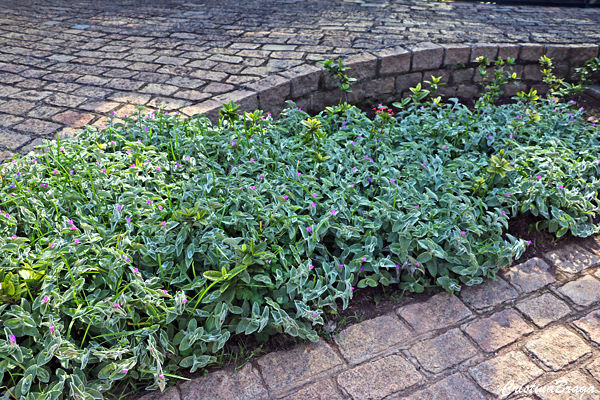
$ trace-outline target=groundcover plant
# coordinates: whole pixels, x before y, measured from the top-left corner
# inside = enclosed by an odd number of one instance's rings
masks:
[[[291,103],[277,121],[258,112],[240,114],[232,104],[223,107],[219,123],[213,126],[204,116],[188,117],[140,109],[137,115],[101,128],[88,127],[76,140],[60,140],[46,144],[44,152],[9,158],[0,176],[0,265],[1,297],[0,374],[4,399],[100,398],[112,387],[128,380],[147,383],[149,389],[163,388],[178,379],[177,371],[183,367],[195,371],[212,363],[232,334],[253,334],[262,339],[277,332],[317,341],[316,330],[340,307],[346,307],[355,290],[368,286],[395,285],[406,291],[419,292],[434,286],[457,293],[462,285],[478,284],[521,256],[529,240],[506,234],[509,218],[525,212],[545,217],[539,228],[584,237],[599,232],[593,218],[598,211],[598,178],[600,174],[599,129],[585,122],[573,104],[523,95],[515,104],[496,106],[482,103],[473,111],[455,101],[408,102],[396,116],[383,105],[372,120],[354,106],[340,104],[312,117]]]

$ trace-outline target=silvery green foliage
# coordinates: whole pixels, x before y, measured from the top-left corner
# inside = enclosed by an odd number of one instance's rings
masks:
[[[278,122],[254,112],[237,118],[234,109],[214,127],[202,116],[185,119],[175,115],[142,113],[104,128],[88,128],[78,140],[49,143],[44,154],[10,158],[5,167],[0,186],[0,262],[2,287],[0,361],[4,398],[50,399],[75,398],[95,399],[124,379],[147,382],[150,389],[164,389],[182,367],[195,371],[215,362],[225,343],[235,334],[266,336],[280,331],[302,339],[317,340],[316,328],[326,322],[328,311],[347,306],[355,287],[398,285],[403,290],[419,292],[430,286],[457,292],[464,285],[478,284],[523,254],[527,239],[506,235],[508,218],[527,211],[545,218],[541,225],[560,236],[569,230],[579,237],[599,232],[591,217],[598,212],[598,178],[600,174],[598,130],[582,123],[579,110],[544,101],[470,110],[458,104],[413,105],[394,118],[381,107],[373,121],[352,106],[331,107],[307,124],[309,116],[291,103]]]

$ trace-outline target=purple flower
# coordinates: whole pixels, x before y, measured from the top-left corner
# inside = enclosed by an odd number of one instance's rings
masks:
[[[307,232],[310,232],[308,233],[312,232],[313,228],[312,230],[312,227],[308,226],[309,227],[306,227]]]
[[[537,179],[541,179],[542,178],[541,175],[536,176]]]
[[[419,209],[419,205],[417,205],[413,207],[416,209]]]
[[[448,146],[444,145],[443,144],[442,149],[446,149],[447,147]]]
[[[318,196],[316,195],[318,194],[314,193],[311,195],[315,198]]]
[[[10,337],[9,338],[11,343],[14,344],[16,343],[16,339],[15,335],[10,335]]]
[[[309,269],[313,270],[311,269],[314,269],[314,265],[311,265],[310,264]]]
[[[516,115],[517,120],[519,118],[521,117],[518,115]]]
[[[74,242],[75,244],[79,244],[80,243],[78,239],[75,239]]]
[[[506,194],[508,198],[509,197],[512,195],[509,193]]]
[[[506,211],[503,210],[502,213],[504,216],[506,213]]]
[[[364,257],[360,259],[364,262],[368,260],[366,259],[368,258]]]
[[[160,167],[156,167],[157,172],[158,171],[161,171],[161,168]]]
[[[353,167],[352,170],[355,171],[358,169],[355,167]]]
[[[252,190],[255,190],[256,188],[255,184],[254,186],[253,184],[251,187]],[[286,195],[285,197],[287,197]]]
[[[49,331],[53,333],[55,328],[52,326],[49,328],[51,330]]]
[[[391,179],[391,183],[395,183],[396,180],[395,179]]]
[[[125,375],[128,371],[128,369],[123,369],[123,373],[125,373]]]
[[[264,177],[264,174],[262,174],[258,177],[261,179],[265,178]]]
[[[160,204],[158,207],[159,210],[162,210],[163,208],[162,204],[161,206]]]
[[[250,162],[254,162],[254,158],[250,158]]]
[[[562,185],[563,184],[559,185],[559,188],[563,189],[565,187]]]
[[[162,226],[166,226],[167,222],[165,221],[163,221],[162,224]]]
[[[421,164],[424,166],[428,165],[424,162],[424,163]]]
[[[59,171],[55,169],[53,172],[55,174],[59,174]]]
[[[531,245],[532,243],[531,239],[530,241],[529,239],[527,242],[528,245]]]
[[[127,222],[131,222],[131,218],[127,217],[126,220]]]
[[[316,207],[317,204],[313,202],[311,205],[313,208],[317,208]]]
[[[301,174],[300,172],[297,172],[297,175],[298,177],[302,175]]]
[[[147,204],[151,204],[151,200],[147,200]]]
[[[232,146],[235,146],[236,144],[235,140],[233,143],[232,141]]]
[[[337,210],[331,210],[331,214],[334,215],[335,215],[336,211]]]
[[[117,205],[117,209],[120,210],[122,210],[122,205],[118,204],[120,205]]]
[[[464,235],[467,233],[465,231],[461,231],[461,235],[465,236]]]
[[[42,302],[47,303],[49,301],[49,297],[47,296],[45,296],[42,300]]]
[[[354,289],[354,287],[351,287],[352,292]]]
[[[284,195],[283,197],[284,199],[288,199],[290,197],[288,195]]]

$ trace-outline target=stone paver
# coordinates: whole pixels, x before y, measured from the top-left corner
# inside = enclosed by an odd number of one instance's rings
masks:
[[[477,388],[476,385],[467,378],[462,373],[457,373],[446,378],[439,382],[432,385],[426,389],[417,392],[407,397],[399,397],[399,399],[406,400],[441,400],[458,399],[481,400],[487,399]]]
[[[595,400],[600,398],[600,385],[591,378],[585,375],[580,371],[574,371],[553,380],[547,384],[542,386],[536,393],[542,400],[569,400],[573,399],[588,400]]]
[[[482,388],[495,395],[499,398],[506,398],[513,392],[505,390],[503,394],[503,390],[510,382],[516,387],[523,386],[542,375],[544,371],[538,367],[522,353],[518,351],[514,351],[489,360],[469,369],[470,374]]]
[[[567,246],[544,254],[544,258],[545,258],[555,265],[558,270],[568,275],[570,275],[581,272],[585,269],[595,266],[600,262],[600,259],[583,248],[576,245],[567,245]]]
[[[546,330],[540,335],[525,342],[525,348],[546,366],[552,370],[557,371],[570,364],[591,353],[591,347],[583,340],[575,334],[563,327],[559,327]]]
[[[343,398],[339,392],[335,387],[329,380],[324,380],[310,385],[290,395],[281,398],[281,400],[343,400]]]
[[[509,300],[516,298],[518,294],[516,290],[511,287],[507,282],[499,278],[495,281],[487,280],[482,283],[483,284],[467,287],[461,290],[460,295],[461,299],[469,306],[477,310],[482,310],[489,309]]]
[[[588,314],[584,317],[577,320],[573,322],[575,326],[582,330],[590,340],[600,345],[600,310],[596,310]]]
[[[357,364],[370,358],[394,345],[406,340],[411,337],[411,332],[394,314],[386,315],[358,324],[353,325],[345,329],[335,336],[335,340],[343,356],[352,364]]]
[[[494,352],[501,348],[510,344],[523,336],[533,332],[533,328],[528,325],[513,309],[507,309],[496,313],[488,318],[478,320],[468,325],[465,329],[466,333],[486,352]]]
[[[433,339],[420,342],[410,348],[410,352],[424,369],[432,373],[439,373],[477,355],[478,351],[458,329],[453,329]]]
[[[257,370],[250,364],[248,364],[236,372],[229,370],[221,370],[202,378],[185,382],[180,385],[181,400],[224,400],[237,399],[241,400],[268,399],[268,394],[267,389],[263,385]]]
[[[543,294],[543,295],[526,299],[516,304],[516,308],[529,318],[540,328],[542,328],[553,322],[558,320],[568,315],[571,311],[567,304],[548,293]]]
[[[472,314],[456,297],[446,293],[441,293],[434,296],[426,302],[407,305],[396,310],[399,316],[408,322],[412,328],[419,333],[424,333],[433,330],[442,328],[452,324],[456,324],[472,315]]]
[[[508,282],[514,286],[522,293],[528,293],[539,289],[547,285],[556,281],[556,280],[549,271],[550,267],[543,259],[535,257],[521,264],[510,268],[502,273],[503,276]]]
[[[293,388],[298,386],[308,380],[325,372],[331,372],[339,369],[343,366],[343,362],[331,348],[322,340],[316,343],[310,343],[299,346],[290,351],[282,352],[276,352],[265,355],[258,360],[258,364],[261,369],[263,377],[271,393],[282,393]]]
[[[569,298],[571,301],[580,306],[588,306],[596,302],[600,301],[600,281],[588,275],[569,282],[558,289],[559,292]]]
[[[394,393],[405,389],[423,381],[423,377],[417,371],[414,366],[399,355],[392,355],[387,357],[361,365],[340,374],[338,378],[338,384],[355,399],[370,400],[381,399]]]

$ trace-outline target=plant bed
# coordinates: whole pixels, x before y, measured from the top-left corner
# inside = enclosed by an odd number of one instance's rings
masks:
[[[140,110],[137,115],[101,128],[87,128],[76,140],[48,143],[43,154],[12,157],[3,169],[0,186],[0,269],[2,283],[0,312],[4,337],[0,342],[0,369],[7,396],[42,398],[82,397],[97,398],[115,386],[143,384],[151,389],[163,388],[190,374],[222,361],[223,349],[234,335],[253,335],[258,342],[282,333],[299,340],[318,340],[317,332],[331,332],[336,317],[340,327],[356,291],[377,302],[386,297],[378,287],[422,296],[425,289],[459,292],[462,285],[476,285],[516,261],[531,245],[535,234],[510,225],[510,220],[531,214],[540,219],[538,227],[555,235],[586,237],[598,232],[598,178],[600,174],[600,131],[582,118],[584,111],[572,105],[523,93],[516,103],[499,106],[481,101],[474,110],[453,101],[445,105],[418,90],[394,116],[387,107],[379,106],[373,119],[348,104],[333,105],[314,118],[290,104],[277,122],[259,112],[239,114],[232,103],[223,107],[218,124],[213,126],[203,115],[185,119],[173,114]],[[271,341],[284,349],[291,341]]]

